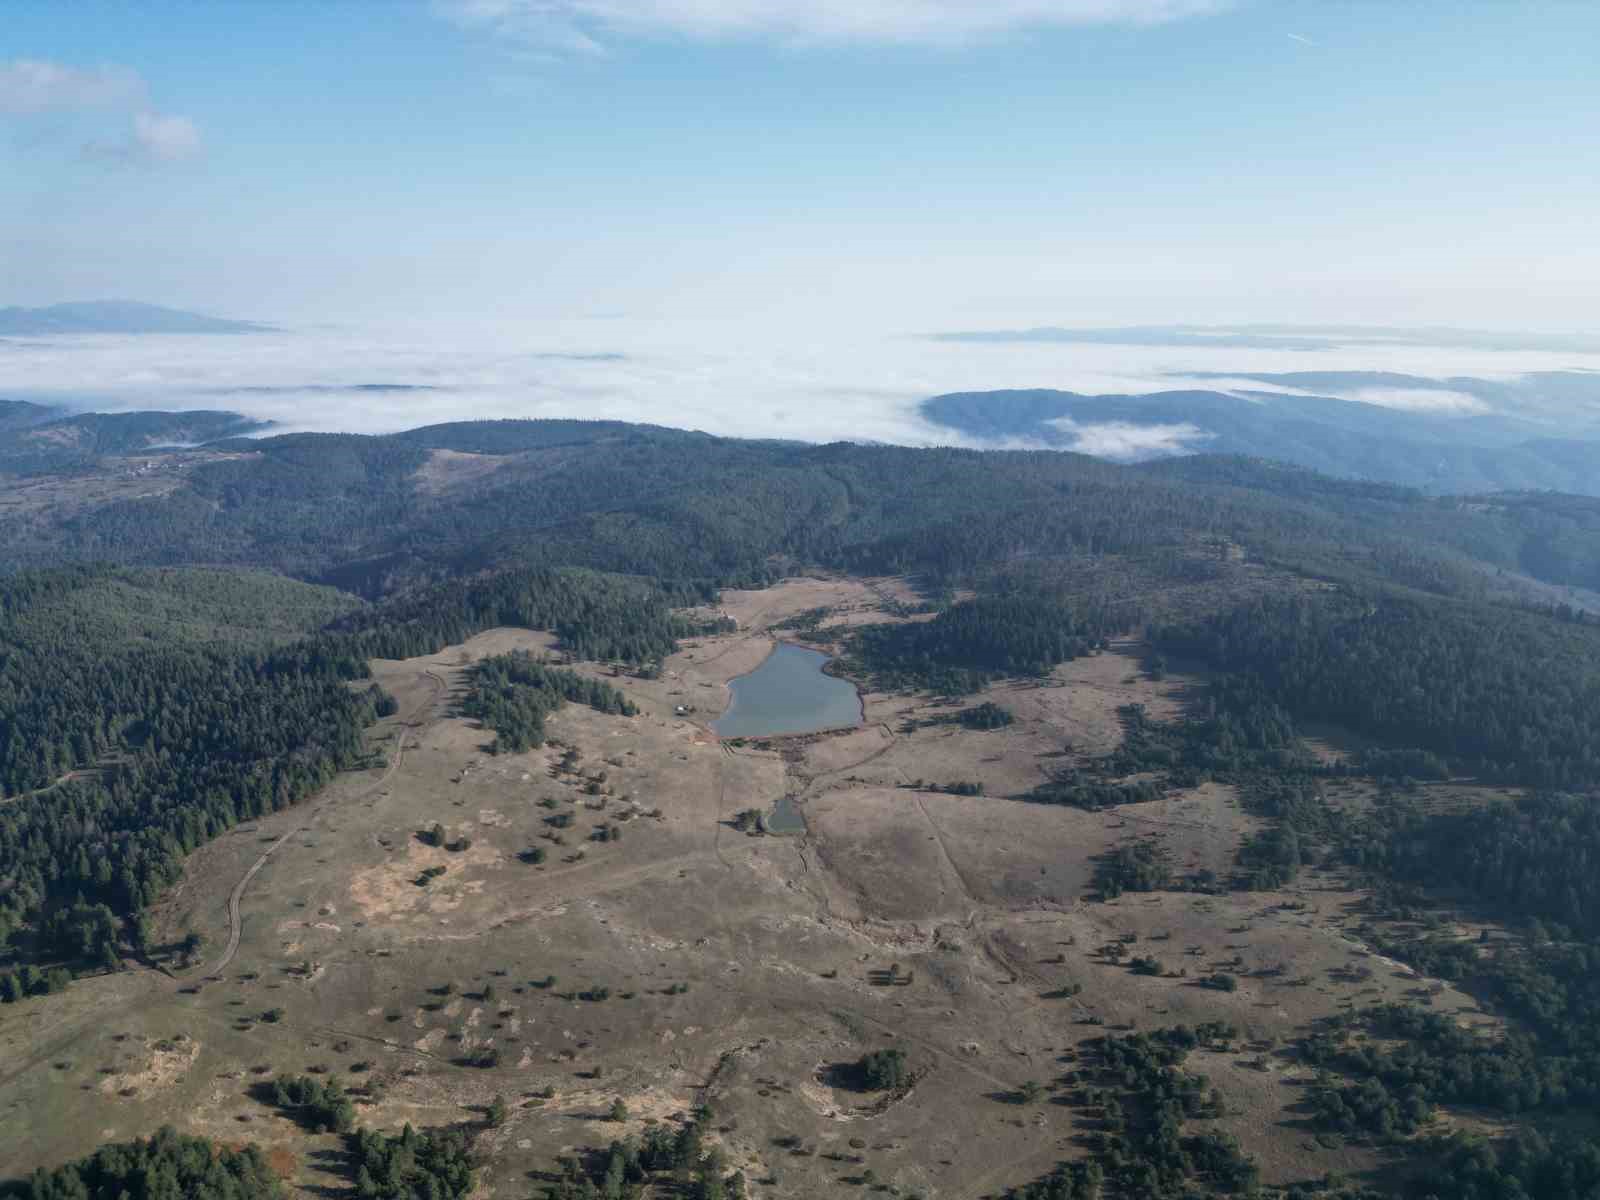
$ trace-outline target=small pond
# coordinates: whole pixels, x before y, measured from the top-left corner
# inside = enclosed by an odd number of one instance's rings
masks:
[[[774,835],[784,835],[806,833],[807,827],[804,818],[798,806],[791,797],[786,795],[778,798],[770,812],[765,815],[765,826],[768,833]]]
[[[712,726],[720,737],[745,737],[806,733],[857,725],[862,720],[862,704],[851,683],[822,673],[829,656],[791,643],[780,643],[756,670],[730,681],[733,698],[726,712]]]

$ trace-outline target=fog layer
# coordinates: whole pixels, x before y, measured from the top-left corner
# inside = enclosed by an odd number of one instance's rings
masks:
[[[1306,371],[1381,371],[1443,379],[1465,376],[1506,381],[1536,371],[1600,370],[1600,354],[1425,345],[1377,340],[1267,349],[1229,345],[947,341],[907,332],[796,334],[788,330],[618,318],[555,323],[446,341],[424,334],[330,330],[227,336],[59,337],[0,342],[0,397],[98,410],[228,408],[290,430],[386,432],[449,420],[542,417],[604,418],[656,423],[734,436],[933,444],[960,441],[958,435],[923,421],[917,403],[939,393],[1012,388],[1050,388],[1089,393],[1135,393],[1195,387],[1223,390],[1297,390],[1243,376]],[[1124,458],[1154,449],[1204,449],[1204,438],[1191,428],[1134,429],[1113,425],[1077,427],[1078,445],[1089,452]],[[1368,389],[1348,392],[1345,398],[1455,417],[1484,413],[1485,401],[1459,392]],[[1525,413],[1559,433],[1591,423],[1597,414],[1532,403]]]

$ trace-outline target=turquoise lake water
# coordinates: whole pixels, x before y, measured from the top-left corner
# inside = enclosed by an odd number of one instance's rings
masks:
[[[860,724],[862,716],[861,702],[852,684],[822,673],[829,656],[789,643],[780,643],[756,670],[730,681],[733,698],[728,710],[712,725],[715,732],[721,737],[745,737],[813,732]]]

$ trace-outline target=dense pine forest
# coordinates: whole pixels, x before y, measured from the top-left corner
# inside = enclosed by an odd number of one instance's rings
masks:
[[[1554,788],[1600,783],[1600,622],[1558,620],[1541,615],[1380,590],[1270,599],[1240,607],[1198,624],[1158,629],[1155,640],[1165,649],[1259,681],[1268,695],[1303,719],[1327,720],[1375,736],[1393,747],[1424,749],[1484,778]]]
[[[243,575],[227,578],[211,572],[124,572],[109,568],[22,575],[0,583],[0,772],[0,880],[0,934],[20,936],[33,957],[79,965],[114,966],[124,943],[145,950],[137,914],[176,879],[184,855],[239,821],[277,810],[311,793],[365,754],[362,731],[375,717],[377,696],[346,685],[365,665],[353,657],[308,656],[292,636],[297,613],[302,634],[349,609],[350,604],[307,585]]]
[[[711,601],[717,589],[704,585],[662,582],[577,569],[511,568],[413,590],[378,607],[358,610],[329,625],[328,632],[349,640],[354,652],[367,657],[401,658],[430,653],[492,627],[507,626],[550,630],[558,635],[566,649],[577,658],[641,663],[662,657],[674,648],[677,638],[693,635],[699,628],[671,610]]]
[[[1600,502],[1564,497],[1431,498],[1401,488],[1350,483],[1249,460],[1199,458],[1128,469],[1061,451],[1005,453],[734,441],[645,426],[573,421],[498,421],[440,425],[393,436],[297,435],[216,443],[169,474],[157,495],[40,509],[24,503],[0,517],[0,569],[88,560],[151,565],[242,564],[325,580],[372,597],[426,580],[508,563],[589,567],[658,578],[750,582],[805,564],[962,580],[993,566],[1039,557],[1144,554],[1206,538],[1246,545],[1261,556],[1328,573],[1406,575],[1411,585],[1460,591],[1483,589],[1482,569],[1522,571],[1557,584],[1595,585],[1594,532],[1600,528]],[[455,476],[439,451],[482,456],[474,470]],[[96,459],[113,476],[123,459]]]
[[[1103,612],[1081,614],[1056,595],[1042,591],[981,597],[949,606],[927,623],[869,626],[855,637],[852,648],[856,666],[883,686],[921,686],[945,693],[975,692],[994,677],[1043,675],[1056,665],[1083,655],[1104,644],[1106,637],[1123,631],[1114,614]]]

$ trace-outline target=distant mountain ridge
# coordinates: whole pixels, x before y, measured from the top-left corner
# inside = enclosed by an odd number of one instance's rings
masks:
[[[36,308],[16,307],[0,308],[0,336],[67,334],[233,334],[271,332],[273,327],[257,323],[229,320],[135,301],[101,300],[64,303]]]
[[[1319,350],[1334,346],[1372,343],[1399,344],[1449,348],[1593,353],[1600,350],[1600,337],[1584,333],[1538,333],[1438,327],[1395,327],[1360,325],[1313,325],[1248,323],[1235,325],[1149,325],[1093,328],[1050,326],[1028,328],[942,331],[926,335],[933,341],[974,344],[1043,343],[1258,349]]]
[[[1533,493],[1433,497],[1395,485],[1335,479],[1276,462],[1204,453],[1126,467],[1079,454],[749,441],[611,421],[519,420],[451,422],[390,435],[304,434],[209,441],[203,448],[164,454],[160,441],[198,441],[229,429],[234,413],[84,416],[0,436],[21,458],[0,457],[0,574],[23,567],[99,560],[148,565],[248,564],[325,582],[374,598],[439,579],[510,565],[567,564],[682,581],[734,579],[755,583],[810,563],[950,579],[1081,552],[1122,553],[1221,537],[1272,563],[1299,562],[1322,578],[1378,573],[1442,594],[1472,594],[1481,587],[1525,594],[1518,571],[1550,587],[1600,590],[1600,498]]]
[[[0,402],[0,475],[24,476],[78,470],[94,465],[99,459],[180,446],[194,446],[261,431],[270,425],[234,412],[202,410],[177,412],[145,411],[113,414],[91,413],[62,416],[59,411],[21,402]],[[7,412],[18,406],[45,414],[45,419],[6,424]]]
[[[61,409],[25,401],[0,399],[0,433],[26,428],[44,423],[64,415]]]
[[[1565,429],[1576,436],[1554,436],[1549,419],[1534,420],[1532,403],[1523,411],[1417,411],[1328,396],[1193,389],[1140,394],[1085,394],[1045,389],[952,393],[924,400],[920,412],[927,421],[978,440],[1011,445],[1019,440],[1126,461],[1144,461],[1196,453],[1270,459],[1345,478],[1403,485],[1435,493],[1550,490],[1600,497],[1600,429],[1575,401],[1581,393],[1600,401],[1600,377],[1560,373],[1556,387],[1575,415]],[[1351,386],[1403,386],[1414,390],[1459,391],[1489,382],[1481,381],[1362,376]],[[1291,384],[1290,377],[1256,376],[1262,383]],[[1318,379],[1325,386],[1333,382],[1332,373]],[[1578,393],[1585,382],[1592,392]]]

